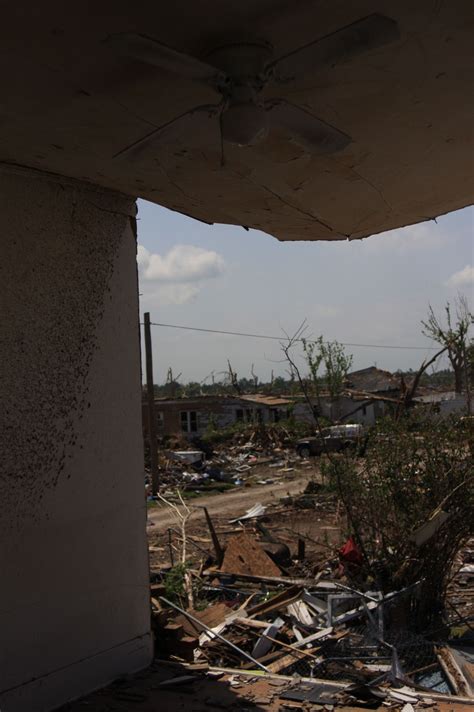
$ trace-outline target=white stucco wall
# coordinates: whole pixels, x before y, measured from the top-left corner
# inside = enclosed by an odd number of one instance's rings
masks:
[[[92,186],[7,170],[0,172],[1,367],[0,392],[3,414],[0,444],[0,707],[3,712],[42,712],[148,663],[151,653],[141,422],[137,274],[133,199],[96,190]]]

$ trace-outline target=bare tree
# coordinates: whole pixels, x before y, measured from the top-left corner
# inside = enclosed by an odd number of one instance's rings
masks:
[[[440,356],[448,350],[448,346],[446,345],[431,358],[427,361],[423,361],[409,387],[407,386],[402,374],[401,381],[401,391],[400,404],[397,410],[398,415],[406,413],[413,403],[422,376],[429,367],[435,363]]]
[[[465,366],[467,353],[469,328],[474,322],[474,316],[470,310],[465,296],[459,295],[455,302],[455,307],[453,311],[449,302],[445,305],[446,324],[435,313],[430,304],[427,321],[422,321],[424,335],[436,341],[447,349],[448,357],[454,372],[455,384],[455,392],[461,393],[466,380],[466,370]]]
[[[169,367],[168,369],[166,381],[166,386],[169,387],[169,394],[171,398],[176,398],[177,390],[179,386],[179,379],[183,373],[181,371],[175,378],[172,367]]]
[[[258,376],[255,374],[254,369],[254,365],[252,362],[251,369],[251,373],[253,381],[254,388],[254,392],[257,393],[258,391]]]
[[[184,586],[184,590],[187,598],[187,608],[194,608],[194,598],[191,574],[187,567],[187,544],[186,527],[188,520],[192,513],[190,509],[185,502],[180,491],[178,489],[175,493],[180,503],[176,504],[169,499],[158,493],[158,497],[169,509],[180,528],[181,537],[180,566],[182,570]]]
[[[229,380],[231,385],[237,393],[239,395],[243,394],[238,381],[237,373],[233,370],[229,358],[228,360],[228,374]]]

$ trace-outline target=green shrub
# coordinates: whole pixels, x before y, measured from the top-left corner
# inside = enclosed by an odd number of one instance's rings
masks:
[[[386,592],[400,589],[421,581],[411,602],[411,622],[424,628],[442,607],[455,556],[474,530],[474,458],[470,449],[468,426],[459,425],[459,420],[434,420],[415,414],[397,421],[388,419],[379,423],[371,432],[364,462],[349,454],[331,458],[324,468],[324,474],[336,489],[346,511],[349,534],[354,535],[364,555],[366,576],[375,578],[378,585]],[[450,516],[428,541],[417,547],[412,536],[418,528],[428,522],[439,507]]]
[[[165,597],[172,602],[180,604],[182,607],[185,596],[185,576],[188,566],[187,564],[178,564],[173,567],[170,570],[166,575],[164,583],[165,589]]]

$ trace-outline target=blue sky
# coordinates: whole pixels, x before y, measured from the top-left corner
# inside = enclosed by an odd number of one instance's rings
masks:
[[[152,321],[190,326],[276,335],[294,331],[306,317],[308,324],[307,337],[323,334],[325,338],[346,342],[384,345],[433,346],[421,333],[420,321],[426,314],[429,302],[437,312],[460,291],[474,301],[474,208],[468,208],[431,221],[352,242],[281,242],[261,232],[225,225],[209,226],[147,202],[139,201],[138,225],[140,292],[140,311],[150,311]],[[261,380],[268,380],[272,368],[277,376],[285,371],[278,342],[153,327],[155,382],[164,382],[168,367],[172,366],[175,374],[182,373],[181,381],[202,380],[212,371],[224,371],[228,357],[239,376],[249,376],[252,363]],[[354,369],[374,365],[391,370],[418,366],[431,351],[348,347],[354,358]]]

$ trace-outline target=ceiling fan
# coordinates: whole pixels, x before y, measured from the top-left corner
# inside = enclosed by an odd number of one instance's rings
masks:
[[[315,154],[328,154],[341,150],[351,142],[350,136],[313,115],[308,111],[285,100],[277,98],[265,100],[264,89],[269,84],[286,84],[315,70],[349,61],[354,57],[397,40],[400,36],[397,23],[392,19],[380,14],[373,14],[273,60],[271,46],[261,41],[248,41],[226,44],[213,50],[202,60],[171,48],[152,38],[142,34],[126,33],[111,35],[105,42],[119,54],[153,65],[184,78],[205,84],[213,88],[221,98],[217,104],[195,107],[176,117],[119,151],[114,157],[134,154],[172,130],[183,130],[182,122],[199,114],[207,114],[209,118],[219,117],[222,140],[241,146],[253,145],[264,139],[270,127],[279,126],[288,132],[295,141]]]

